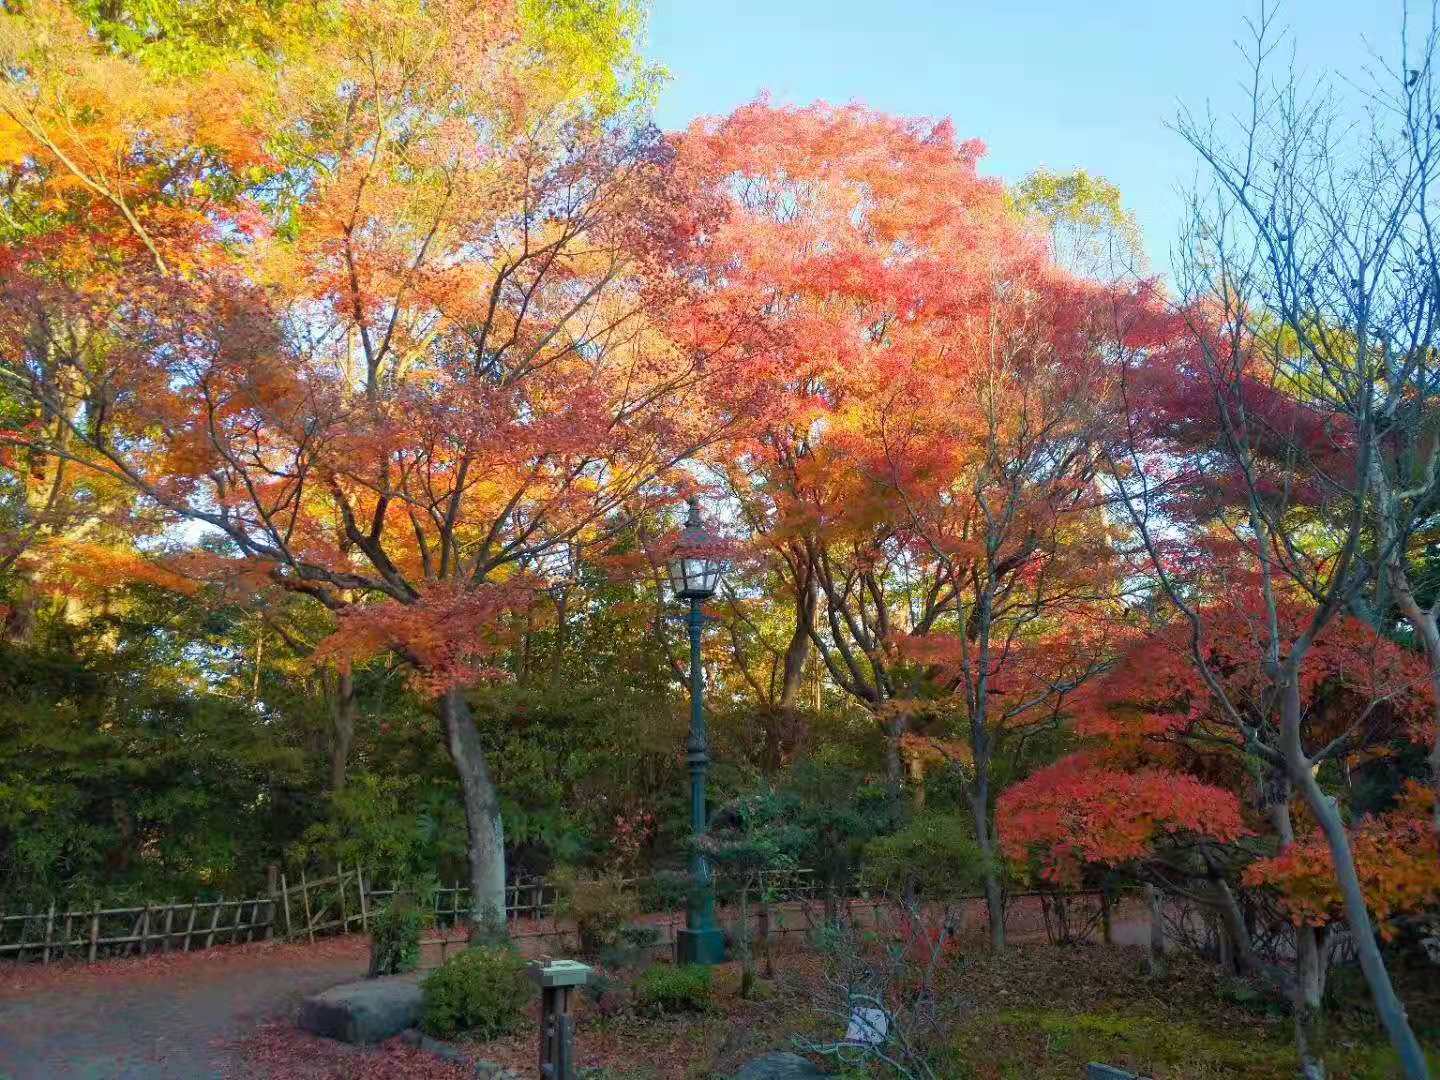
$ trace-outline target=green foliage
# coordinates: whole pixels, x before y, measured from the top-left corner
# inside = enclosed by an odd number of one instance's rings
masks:
[[[1288,1036],[1288,1025],[1278,1025],[1273,1029],[1227,1029],[1116,1010],[1099,1009],[1087,1012],[1029,1010],[1009,1012],[984,1025],[967,1025],[957,1043],[952,1075],[960,1079],[993,1075],[1043,1078],[1076,1076],[1087,1061],[1102,1061],[1146,1075],[1186,1076],[1202,1080],[1263,1080],[1296,1075],[1296,1055]],[[1380,1080],[1397,1075],[1389,1047],[1348,1045],[1328,1055],[1333,1074],[1360,1080]],[[981,1052],[989,1072],[974,1070]]]
[[[291,52],[332,20],[333,5],[323,0],[79,0],[76,6],[98,38],[118,52],[136,57],[163,74],[193,73],[233,62],[267,63],[283,50]]]
[[[546,674],[544,681],[485,687],[470,696],[475,721],[490,754],[494,773],[504,779],[501,794],[507,841],[524,854],[532,872],[546,872],[552,864],[605,864],[616,818],[626,806],[647,805],[684,790],[684,772],[674,763],[673,748],[683,741],[683,726],[670,700],[663,661],[650,644],[635,641],[636,629],[616,622],[603,605],[595,614],[595,627],[573,627],[561,641],[554,631],[535,634],[524,675]]]
[[[647,15],[646,6],[637,0],[520,0],[519,9],[527,42],[544,58],[543,65],[569,96],[586,98],[602,116],[647,98],[656,88],[662,73],[657,68],[646,66],[639,54]]]
[[[417,899],[413,893],[403,892],[394,896],[388,904],[371,918],[371,956],[368,978],[405,973],[416,969],[420,959],[420,944],[422,933],[431,924],[431,913]]]
[[[869,841],[863,849],[864,859],[863,881],[869,886],[889,895],[904,895],[922,899],[941,899],[971,892],[984,882],[985,859],[973,836],[973,829],[968,818],[952,814],[921,814],[895,833]]]
[[[470,948],[450,960],[423,980],[422,1028],[434,1037],[449,1038],[466,1032],[483,1041],[517,1032],[525,1023],[525,1009],[537,990],[527,975],[525,960],[510,947],[497,945]]]
[[[792,819],[793,801],[785,798],[768,786],[757,793],[736,799],[713,816],[703,843],[704,853],[718,871],[747,885],[769,872],[792,870],[798,867],[798,856],[812,840],[810,832]]]
[[[287,853],[293,863],[365,865],[372,880],[379,882],[411,882],[424,879],[462,863],[466,833],[462,806],[444,777],[411,774],[386,775],[360,771],[351,775],[345,789],[331,796],[328,818],[309,827]]]
[[[711,968],[701,965],[655,965],[642,973],[633,985],[637,1007],[643,1012],[668,1014],[705,1012],[710,1008],[712,996],[712,983]]]
[[[858,755],[838,747],[826,747],[810,758],[795,764],[776,780],[777,810],[794,830],[789,846],[799,864],[813,868],[828,894],[841,893],[854,875],[865,842],[892,831],[902,819],[903,809],[894,789],[873,777]]]
[[[638,912],[638,899],[634,891],[622,885],[619,879],[613,876],[584,878],[569,870],[557,876],[561,889],[560,912],[574,920],[582,954],[597,958],[604,952],[615,948],[622,942],[622,936]]]
[[[1049,225],[1057,257],[1065,264],[1081,270],[1094,269],[1100,261],[1134,264],[1139,260],[1142,248],[1140,229],[1132,213],[1124,207],[1121,192],[1114,184],[1102,177],[1091,175],[1081,168],[1066,174],[1057,174],[1042,168],[1028,175],[1012,192],[1016,207],[1021,213],[1039,216]]]
[[[27,643],[0,643],[0,899],[8,905],[61,897],[71,901],[189,896],[260,889],[268,862],[319,807],[311,801],[301,741],[247,696],[227,694],[223,668],[235,655],[221,638],[234,626],[231,614],[150,587],[119,589],[110,608],[85,619],[65,620],[58,609],[40,606]]]
[[[653,961],[661,938],[660,927],[641,923],[633,923],[620,929],[617,942],[613,947],[600,950],[596,958],[603,967],[616,970],[645,968]]]

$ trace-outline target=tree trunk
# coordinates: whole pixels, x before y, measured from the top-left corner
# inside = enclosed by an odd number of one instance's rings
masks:
[[[795,598],[795,622],[783,658],[781,685],[779,703],[782,711],[788,711],[793,709],[803,683],[806,666],[811,650],[811,638],[814,632],[815,618],[818,605],[818,593],[812,574],[807,572],[797,587]]]
[[[1282,693],[1282,739],[1288,779],[1301,792],[1330,849],[1335,875],[1343,897],[1347,924],[1377,1012],[1398,1057],[1403,1076],[1410,1080],[1429,1080],[1429,1067],[1381,956],[1350,846],[1348,836],[1336,802],[1320,788],[1300,739],[1302,711],[1297,671],[1299,658],[1292,657]]]
[[[887,780],[897,795],[903,791],[905,776],[904,764],[901,752],[902,739],[907,730],[908,724],[906,717],[898,710],[893,713],[890,723],[884,725],[886,741],[885,756]]]
[[[23,646],[29,644],[33,636],[37,619],[40,597],[29,574],[22,570],[13,574],[10,592],[10,603],[3,616],[3,636],[8,642]]]
[[[1000,874],[1000,866],[995,847],[993,830],[988,807],[988,786],[982,776],[975,787],[966,790],[977,840],[983,859],[983,886],[990,933],[991,952],[999,954],[1005,948],[1004,902]]]
[[[1422,1050],[1410,1024],[1405,1007],[1396,993],[1378,946],[1344,825],[1334,801],[1323,793],[1313,775],[1305,769],[1300,784],[1310,809],[1327,840],[1344,901],[1347,926],[1381,1021],[1398,1056],[1402,1074],[1408,1080],[1429,1080],[1430,1073]]]
[[[1212,885],[1216,894],[1222,940],[1234,973],[1243,976],[1250,974],[1256,966],[1250,930],[1233,891],[1223,878],[1215,878]]]
[[[803,740],[796,705],[803,687],[807,664],[810,658],[818,594],[812,575],[807,571],[797,589],[795,600],[795,623],[783,657],[780,688],[776,712],[766,725],[766,766],[772,772],[782,768],[789,753]]]
[[[1146,884],[1144,889],[1149,917],[1149,935],[1147,961],[1149,975],[1153,977],[1163,977],[1168,973],[1162,907],[1161,893],[1154,885]]]
[[[1213,921],[1213,925],[1216,941],[1217,963],[1223,973],[1228,976],[1236,974],[1236,970],[1231,936],[1223,919],[1217,916]]]
[[[823,888],[823,903],[826,926],[833,927],[839,925],[839,902],[838,891],[833,875],[827,875]]]
[[[773,980],[775,977],[775,971],[771,920],[772,919],[770,902],[762,890],[758,913],[758,936],[764,952],[765,964],[765,978]]]
[[[444,725],[448,749],[460,780],[468,834],[467,856],[471,894],[470,917],[472,931],[483,936],[503,936],[505,932],[505,860],[503,828],[497,791],[489,773],[485,753],[462,691],[458,688],[447,691],[440,699],[439,712]]]
[[[1320,946],[1320,935],[1313,926],[1296,927],[1296,974],[1292,1005],[1297,1053],[1300,1063],[1300,1074],[1303,1080],[1324,1080],[1326,1075],[1325,1056],[1325,1019],[1323,1005],[1323,959]]]
[[[756,980],[756,969],[752,935],[749,923],[749,905],[748,901],[749,885],[748,881],[742,881],[738,903],[738,919],[736,941],[742,965],[742,978],[739,996],[746,1001],[753,997]]]
[[[348,669],[337,674],[335,697],[332,702],[332,731],[330,761],[330,790],[332,794],[342,791],[345,785],[348,760],[353,744],[359,708],[352,674]]]

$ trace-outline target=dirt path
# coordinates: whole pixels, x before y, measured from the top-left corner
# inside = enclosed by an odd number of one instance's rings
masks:
[[[15,1080],[196,1080],[224,1077],[232,1063],[229,1045],[267,1017],[293,1010],[303,995],[364,974],[367,958],[364,938],[330,940],[315,946],[247,946],[78,967],[27,970],[0,987],[0,1079]]]

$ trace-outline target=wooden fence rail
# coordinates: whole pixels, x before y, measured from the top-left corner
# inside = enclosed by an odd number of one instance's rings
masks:
[[[48,963],[63,959],[93,962],[103,958],[181,951],[262,940],[315,941],[317,937],[357,931],[368,934],[371,921],[396,893],[395,886],[377,887],[362,867],[337,865],[333,874],[313,878],[303,868],[297,882],[280,873],[275,891],[261,897],[157,903],[126,907],[69,908],[55,905],[21,914],[0,914],[0,960]],[[571,935],[574,929],[559,918],[563,886],[548,880],[513,883],[506,890],[506,917],[512,937],[555,938]],[[818,886],[811,870],[798,870],[772,875],[763,882],[768,933],[807,932],[817,926]],[[433,934],[422,943],[440,947],[442,961],[469,909],[469,887],[456,883],[433,890]],[[683,916],[675,902],[660,898],[647,921],[659,931],[658,947],[670,946]],[[628,877],[617,884],[642,893],[660,879]],[[849,896],[844,903],[848,911],[885,902]],[[769,918],[769,912],[788,908],[792,917]],[[758,918],[761,906],[752,902],[752,918]],[[1048,929],[1051,914],[1046,900],[1045,922]],[[1015,901],[1036,894],[1016,894]]]

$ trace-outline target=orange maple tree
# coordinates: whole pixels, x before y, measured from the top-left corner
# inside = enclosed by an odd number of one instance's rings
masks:
[[[408,660],[418,685],[435,697],[465,799],[474,915],[493,920],[503,907],[504,853],[498,799],[463,695],[544,578],[550,552],[594,546],[676,493],[674,468],[742,415],[756,381],[695,286],[706,264],[692,253],[713,213],[691,193],[669,146],[635,105],[642,92],[596,74],[633,66],[633,38],[606,34],[601,4],[565,39],[545,4],[353,0],[275,16],[273,32],[235,49],[201,40],[180,56],[123,25],[106,39],[64,2],[46,0],[0,15],[7,78],[0,89],[0,155],[24,222],[0,235],[0,354],[19,415],[2,433],[13,454],[65,462],[130,492],[132,504],[166,528],[183,519],[225,540],[229,552],[213,569],[311,598],[334,614],[338,629],[316,657],[341,665],[384,650]]]
[[[1105,446],[1117,437],[1115,350],[1148,347],[1174,325],[1153,315],[1153,292],[1086,281],[1056,266],[1046,230],[1022,213],[1003,184],[980,173],[982,143],[958,140],[950,123],[897,119],[856,107],[779,108],[762,100],[721,119],[700,121],[684,136],[682,155],[731,209],[708,243],[726,268],[714,300],[741,311],[764,310],[766,335],[748,346],[770,358],[777,375],[770,411],[714,467],[727,478],[758,549],[768,553],[795,606],[785,670],[794,677],[812,648],[836,685],[867,709],[885,733],[891,782],[901,784],[907,735],[960,737],[968,744],[967,777],[981,847],[993,851],[991,765],[1009,740],[1058,722],[1058,702],[1102,666],[1111,619],[1095,617],[1120,585],[1098,477]],[[997,946],[1003,942],[999,880],[987,881]]]

